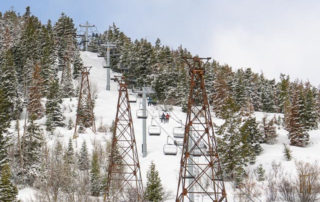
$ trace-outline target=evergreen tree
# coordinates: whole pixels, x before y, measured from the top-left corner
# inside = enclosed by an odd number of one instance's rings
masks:
[[[261,128],[260,130],[263,137],[263,142],[266,143],[271,144],[275,143],[276,137],[277,139],[276,127],[274,125],[274,121],[273,119],[268,122],[267,119],[267,117],[263,117],[262,122]]]
[[[299,106],[299,94],[298,90],[296,90],[293,95],[292,101],[290,109],[290,113],[288,118],[288,129],[289,133],[290,145],[299,146],[303,147],[307,145],[309,141],[309,134],[306,132],[304,127],[302,123],[303,118],[301,116],[301,106]]]
[[[214,86],[213,86],[215,90],[213,96],[213,107],[215,112],[218,117],[225,117],[224,113],[225,114],[228,107],[228,102],[233,101],[228,80],[231,76],[231,68],[227,67],[223,67],[221,68],[217,68],[216,73],[216,77],[214,81]]]
[[[100,171],[100,167],[99,163],[98,154],[95,150],[93,153],[91,167],[90,176],[91,174],[91,194],[94,196],[99,196],[100,194],[101,188]]]
[[[0,68],[1,70],[0,81],[0,86],[3,90],[3,92],[7,98],[10,104],[10,110],[9,114],[10,114],[9,118],[12,120],[16,115],[21,108],[22,100],[21,102],[21,97],[18,90],[18,84],[17,77],[14,64],[12,52],[10,50],[6,52]]]
[[[79,160],[78,163],[79,161],[79,169],[82,170],[88,170],[89,168],[89,161],[87,147],[86,142],[84,141],[81,148]]]
[[[45,129],[48,131],[52,131],[57,127],[61,127],[65,126],[64,121],[63,123],[64,118],[62,113],[61,110],[60,103],[62,102],[61,98],[59,94],[59,85],[57,80],[52,80],[50,84],[49,93],[47,97],[46,108],[46,113],[47,117],[46,124],[47,128]]]
[[[249,145],[245,147],[243,147],[248,149],[247,153],[251,158],[250,157],[251,162],[249,163],[254,163],[254,161],[257,155],[261,153],[262,149],[261,145],[259,144],[263,142],[263,140],[262,135],[258,129],[258,125],[255,118],[251,117],[249,117],[243,124],[240,129],[241,137],[242,135],[243,141],[242,139],[243,144],[247,144]]]
[[[163,199],[163,193],[164,195],[163,189],[160,178],[158,172],[155,168],[155,164],[152,162],[150,166],[149,170],[147,174],[147,185],[145,193],[144,192],[145,198],[146,200],[154,202],[161,202]]]
[[[68,64],[65,62],[71,62],[72,64],[73,55],[76,49],[77,42],[76,41],[76,30],[74,26],[73,20],[69,17],[62,13],[60,17],[55,25],[53,30],[54,32],[55,40],[58,42],[55,44],[58,52],[58,55],[57,53],[59,64],[60,70],[63,70]]]
[[[62,70],[61,85],[61,93],[64,98],[69,97],[74,95],[74,91],[72,77],[72,72],[71,67],[73,64],[75,55],[73,54],[77,53],[76,46],[77,45],[76,38],[76,30],[74,26],[73,20],[69,17],[63,13],[60,17],[54,27],[55,40],[59,42],[55,45],[58,51],[57,55],[59,63],[59,70]]]
[[[81,59],[79,51],[76,51],[74,55],[73,73],[73,79],[76,79],[80,77],[81,76],[81,72],[83,68],[83,64]]]
[[[42,68],[41,69],[41,76],[43,79],[43,93],[44,95],[48,95],[50,86],[50,83],[51,79],[56,77],[56,72],[53,66],[55,62],[54,48],[54,44],[52,34],[52,30],[48,30],[45,26],[42,26],[39,40],[41,41],[41,56],[40,63]],[[50,28],[50,24],[48,25]]]
[[[305,103],[305,124],[306,130],[317,129],[318,127],[317,118],[318,120],[318,115],[317,111],[315,98],[314,93],[310,86],[308,85],[307,84]]]
[[[0,188],[0,201],[5,202],[11,202],[16,201],[18,190],[16,186],[11,182],[11,172],[9,164],[5,164],[1,169],[1,173]]]
[[[258,176],[258,181],[264,181],[265,179],[265,171],[262,165],[263,164],[259,164],[258,168],[257,166],[256,172]]]
[[[61,84],[61,94],[63,98],[71,97],[74,96],[74,90],[72,77],[71,68],[71,64],[67,57],[64,61],[65,65],[62,71]]]
[[[233,99],[234,99],[236,104],[240,107],[244,106],[245,103],[248,97],[246,95],[246,88],[244,78],[244,73],[242,69],[241,69],[239,70],[238,70],[234,77],[236,79],[234,79],[232,88],[233,90]]]
[[[250,153],[250,145],[244,142],[240,131],[242,120],[238,113],[234,113],[226,119],[224,124],[219,127],[217,132],[218,136],[218,146],[219,144],[218,151],[220,156],[221,164],[227,178],[236,179],[234,180],[240,181],[244,173],[244,168],[249,162],[252,155]]]
[[[41,163],[42,150],[41,152],[43,140],[42,133],[42,132],[39,127],[35,122],[36,118],[36,115],[32,115],[30,119],[28,124],[27,131],[24,138],[24,153],[23,158],[24,166],[22,170],[22,173],[19,174],[24,183],[28,184],[28,185],[32,186],[39,174]]]
[[[73,164],[74,162],[74,150],[72,142],[72,140],[70,137],[69,141],[67,150],[66,150],[64,158],[65,158],[65,162],[69,164]]]
[[[29,89],[29,97],[28,108],[29,118],[31,118],[31,116],[35,115],[34,117],[37,119],[42,117],[43,115],[43,111],[44,111],[43,107],[41,103],[42,91],[42,83],[43,81],[40,74],[41,70],[39,65],[35,65],[33,72],[32,79],[32,83]]]
[[[289,76],[284,76],[286,75],[282,74],[280,76],[280,83],[278,84],[279,92],[279,108],[280,112],[285,112],[286,103],[288,102],[289,98],[289,89],[290,81]]]
[[[8,138],[6,135],[7,129],[10,125],[10,121],[9,117],[10,107],[11,105],[4,93],[1,87],[0,88],[0,170],[1,172],[2,168],[8,161],[7,149],[8,145]]]

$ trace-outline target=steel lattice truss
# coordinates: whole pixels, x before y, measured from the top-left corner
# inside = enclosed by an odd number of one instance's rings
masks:
[[[89,69],[88,67],[84,67],[83,71],[81,73],[81,80],[79,94],[76,119],[74,134],[74,138],[77,138],[78,134],[77,135],[78,126],[81,125],[81,127],[90,127],[95,134],[96,130],[95,121],[94,115],[93,108],[93,103],[91,95],[90,85],[89,78]]]
[[[121,79],[117,79],[119,83],[119,93],[116,117],[113,134],[112,143],[111,155],[109,159],[108,173],[108,177],[106,189],[106,195],[105,199],[109,201],[143,201],[143,188],[140,169],[135,137],[128,94],[127,86],[123,77]]]
[[[190,75],[191,79],[186,122],[181,162],[176,200],[177,202],[190,201],[214,201],[216,202],[227,201],[225,188],[218,154],[216,142],[214,134],[212,121],[210,113],[208,100],[205,88],[204,77],[203,59],[207,61],[211,58],[202,58],[195,57],[193,58],[185,59],[190,69]]]

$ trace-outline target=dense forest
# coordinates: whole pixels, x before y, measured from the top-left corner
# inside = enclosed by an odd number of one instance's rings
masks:
[[[58,142],[50,149],[46,143],[45,135],[53,135],[56,127],[65,127],[71,130],[74,126],[72,120],[66,120],[61,104],[64,100],[75,98],[78,93],[78,85],[83,65],[80,55],[80,47],[77,40],[77,31],[72,19],[63,13],[55,23],[49,21],[44,24],[32,14],[28,6],[24,14],[20,15],[13,11],[0,13],[0,164],[1,171],[0,188],[0,201],[16,201],[17,187],[31,186],[40,190],[44,195],[40,197],[42,201],[89,201],[91,196],[102,196],[106,182],[106,170],[102,167],[102,163],[106,164],[108,157],[108,149],[95,148],[91,158],[88,153],[86,142],[82,143],[80,153],[75,152],[71,139],[67,148]],[[273,144],[277,136],[275,127],[282,126],[289,132],[290,145],[304,147],[310,143],[308,131],[318,128],[320,108],[320,91],[308,82],[298,81],[291,81],[289,76],[281,74],[279,81],[267,79],[263,74],[254,73],[250,68],[234,69],[227,65],[222,65],[214,60],[205,65],[206,88],[211,106],[216,116],[226,121],[216,129],[220,155],[225,178],[239,182],[245,174],[245,165],[255,163],[256,156],[262,152],[261,143]],[[111,54],[111,67],[114,72],[122,72],[126,77],[131,88],[139,88],[143,86],[151,86],[156,92],[152,99],[166,105],[177,105],[186,108],[189,84],[189,71],[182,58],[194,56],[181,46],[176,49],[163,45],[159,38],[153,43],[143,39],[133,41],[114,24],[102,34],[92,34],[88,50],[105,56],[105,43],[110,42],[116,45]],[[259,123],[253,115],[255,111],[284,114],[283,118],[264,119]],[[162,189],[155,166],[151,165],[148,176],[150,185],[156,183],[162,193]],[[145,197],[149,197],[152,191],[149,186]],[[39,120],[45,117],[45,124],[40,124]],[[12,125],[16,130],[9,130]],[[80,122],[85,126],[85,121]],[[23,129],[19,129],[22,123]]]

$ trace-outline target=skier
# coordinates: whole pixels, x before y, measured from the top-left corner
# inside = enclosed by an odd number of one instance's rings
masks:
[[[161,122],[165,122],[166,115],[163,113],[160,118]]]
[[[165,117],[167,123],[168,121],[169,123],[169,121],[170,116],[168,112]]]

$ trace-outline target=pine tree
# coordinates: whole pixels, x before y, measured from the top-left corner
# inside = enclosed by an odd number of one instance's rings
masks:
[[[258,174],[258,179],[256,180],[260,181],[264,181],[265,179],[265,171],[262,165],[263,164],[259,164],[259,165],[256,170],[257,176]]]
[[[280,112],[285,112],[286,103],[288,102],[289,98],[289,89],[290,81],[289,76],[287,76],[283,74],[281,74],[280,77],[280,83],[278,84],[279,94],[279,106]]]
[[[74,162],[74,150],[72,142],[72,140],[70,137],[69,141],[67,150],[66,150],[64,158],[66,163],[71,164],[75,163]]]
[[[100,167],[99,163],[98,154],[95,150],[93,153],[91,167],[90,176],[91,174],[91,194],[94,196],[99,196],[100,194],[101,188],[100,171]]]
[[[249,162],[252,155],[250,153],[250,145],[244,142],[240,130],[242,122],[241,118],[239,113],[234,113],[229,115],[229,117],[225,120],[224,124],[219,127],[217,132],[218,138],[218,146],[219,144],[218,150],[220,157],[221,162],[221,166],[226,174],[226,177],[240,181],[244,173],[244,168]]]
[[[82,170],[88,170],[89,168],[89,161],[87,147],[86,142],[84,141],[81,148],[79,160],[78,163],[79,161],[79,169]]]
[[[296,90],[293,95],[292,102],[291,104],[289,117],[287,117],[288,121],[288,129],[289,133],[290,145],[298,146],[303,147],[307,145],[309,141],[309,134],[306,132],[304,127],[302,123],[303,118],[301,116],[301,106],[299,106],[299,92],[300,91]]]
[[[223,67],[221,68],[217,68],[216,73],[216,77],[214,81],[214,91],[215,89],[213,96],[213,107],[215,112],[218,117],[226,117],[223,115],[227,112],[224,110],[227,110],[228,106],[227,107],[229,101],[233,100],[232,97],[230,88],[228,80],[231,76],[231,68],[227,67]]]
[[[163,189],[160,178],[158,172],[155,167],[155,164],[152,162],[150,166],[149,170],[147,174],[147,185],[145,193],[144,192],[145,198],[146,200],[154,202],[160,202],[163,200],[163,196],[164,194]]]
[[[11,105],[4,93],[1,87],[0,90],[0,171],[2,168],[8,161],[7,149],[8,145],[8,137],[5,135],[7,131],[7,129],[10,125],[10,121],[9,117],[10,107]]]
[[[9,118],[12,120],[21,109],[21,105],[22,103],[20,94],[18,90],[18,82],[16,73],[15,68],[15,64],[14,64],[12,52],[10,50],[5,53],[4,59],[0,68],[1,70],[0,81],[0,86],[3,90],[3,92],[7,98],[10,104],[10,110],[9,114],[10,114]]]
[[[77,50],[75,53],[74,57],[73,72],[73,79],[76,79],[80,77],[81,76],[81,72],[83,68],[83,64],[81,59],[79,51]]]
[[[310,86],[310,83],[308,86],[308,83],[306,87],[305,110],[305,124],[306,130],[308,130],[317,129],[318,127],[317,118],[318,120],[318,115],[316,107],[316,103],[314,93]]]
[[[46,28],[48,27],[42,26],[39,40],[41,41],[41,56],[40,63],[42,68],[41,69],[41,76],[43,79],[43,93],[44,95],[48,95],[50,86],[50,83],[51,79],[56,77],[56,72],[53,66],[55,62],[54,45],[52,34],[52,30],[50,30],[50,20],[48,23],[49,29]]]
[[[32,115],[30,119],[28,124],[27,131],[24,138],[24,153],[23,158],[24,166],[22,170],[22,173],[20,173],[21,177],[24,182],[25,183],[32,186],[32,185],[39,174],[41,163],[42,150],[41,152],[43,142],[42,131],[41,131],[39,126],[35,123],[36,117],[36,115]]]
[[[35,115],[34,117],[37,119],[42,117],[43,115],[43,111],[44,111],[43,107],[41,103],[42,93],[42,83],[43,81],[40,74],[41,70],[39,65],[36,64],[33,71],[32,79],[32,83],[29,89],[29,99],[28,108],[29,118],[31,118],[31,116]]]
[[[48,131],[52,131],[57,127],[61,127],[65,126],[64,121],[63,123],[64,118],[62,113],[61,110],[60,103],[62,102],[61,98],[59,94],[59,85],[57,80],[52,80],[50,84],[49,93],[47,97],[46,108],[46,113],[47,117],[46,124],[47,128],[45,129]]]
[[[74,95],[74,90],[72,78],[72,72],[71,67],[74,61],[74,54],[77,53],[76,48],[77,43],[76,40],[76,30],[74,26],[73,20],[69,17],[63,13],[60,17],[54,27],[55,40],[57,41],[56,47],[58,51],[59,70],[62,70],[61,85],[61,89],[62,97],[67,98],[65,97],[70,97]]]
[[[18,190],[16,186],[11,182],[11,172],[9,164],[6,164],[2,167],[1,172],[0,191],[0,201],[5,202],[11,202],[16,201]]]
[[[263,142],[266,143],[271,144],[275,143],[277,137],[276,128],[274,125],[274,121],[273,119],[268,122],[267,119],[267,117],[263,117],[262,122],[261,128],[260,130],[262,134],[263,138]]]
[[[243,124],[240,129],[240,132],[243,139],[243,144],[247,144],[249,145],[244,148],[248,148],[248,155],[252,156],[251,157],[251,160],[254,160],[257,155],[261,153],[262,149],[261,145],[259,144],[263,142],[263,138],[262,135],[258,129],[258,125],[255,118],[251,117],[249,117]],[[250,163],[255,163],[251,161]]]
[[[244,106],[245,103],[248,97],[246,95],[246,88],[244,78],[244,73],[242,69],[238,70],[234,77],[236,79],[234,79],[232,88],[233,90],[233,99],[234,99],[236,104],[240,107]]]

